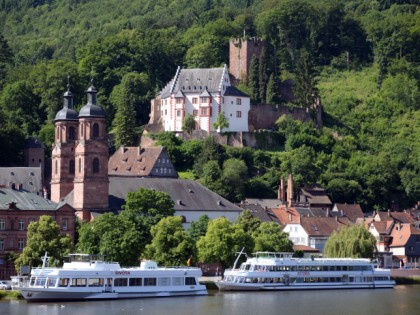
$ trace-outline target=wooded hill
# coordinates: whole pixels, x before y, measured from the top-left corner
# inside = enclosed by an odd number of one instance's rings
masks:
[[[0,166],[19,164],[24,139],[31,135],[39,136],[48,148],[53,139],[53,118],[62,105],[62,96],[66,89],[68,74],[77,109],[86,103],[84,93],[92,76],[99,91],[98,100],[107,112],[108,125],[115,138],[115,144],[135,145],[138,128],[147,123],[151,98],[174,74],[177,66],[194,67],[213,67],[228,63],[228,43],[231,38],[243,36],[263,38],[267,43],[263,56],[253,62],[249,79],[239,87],[250,94],[254,103],[265,102],[310,107],[319,95],[324,111],[324,127],[320,129],[285,118],[278,121],[277,146],[269,148],[262,146],[260,150],[223,148],[213,143],[183,142],[168,135],[161,135],[160,140],[168,149],[178,168],[192,171],[194,176],[207,186],[233,201],[237,201],[246,196],[273,197],[281,175],[294,174],[296,185],[318,183],[327,189],[334,202],[360,202],[366,211],[411,207],[420,199],[420,48],[420,0],[347,1],[343,0],[197,0],[48,0],[0,0]],[[287,79],[294,80],[296,100],[289,104],[279,93],[279,85]],[[121,137],[123,125],[134,132],[127,137]],[[136,117],[131,122],[123,117]]]

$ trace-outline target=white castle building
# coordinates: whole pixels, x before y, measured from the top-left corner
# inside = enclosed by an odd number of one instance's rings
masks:
[[[164,130],[168,131],[181,132],[184,120],[188,115],[192,115],[196,122],[196,129],[209,132],[216,131],[221,131],[214,129],[213,124],[217,120],[217,116],[222,112],[229,122],[229,127],[222,130],[225,132],[244,132],[248,131],[248,115],[250,108],[250,97],[231,85],[227,65],[222,68],[194,69],[184,69],[178,68],[174,77],[162,90],[156,99],[152,101],[151,122],[162,124]]]

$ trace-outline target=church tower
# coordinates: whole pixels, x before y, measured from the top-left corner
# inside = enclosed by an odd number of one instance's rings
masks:
[[[90,211],[101,211],[108,209],[108,188],[109,184],[108,175],[108,159],[109,155],[107,138],[106,133],[105,113],[102,107],[97,105],[97,92],[91,80],[91,85],[87,91],[87,104],[83,106],[79,113],[79,125],[78,138],[75,149],[75,163],[76,167],[74,181],[74,200],[73,205],[81,219],[86,220],[90,220]]]
[[[73,108],[73,96],[70,90],[69,76],[68,79],[68,88],[64,95],[64,101],[63,108],[57,113],[54,121],[55,123],[55,136],[52,151],[52,163],[51,186],[51,200],[58,203],[73,190],[73,184],[75,173],[75,144],[77,139],[78,121],[78,114]]]

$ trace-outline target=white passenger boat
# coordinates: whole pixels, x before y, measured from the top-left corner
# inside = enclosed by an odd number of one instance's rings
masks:
[[[394,288],[395,282],[391,277],[390,270],[375,268],[375,264],[368,259],[360,259],[318,258],[311,259],[293,258],[291,253],[257,252],[252,258],[248,257],[246,262],[242,263],[239,269],[235,268],[241,252],[235,262],[233,269],[225,271],[223,279],[216,282],[218,288],[225,291],[234,290],[310,290],[333,289],[353,289]]]
[[[184,267],[158,267],[155,261],[142,261],[140,267],[126,268],[121,268],[119,263],[111,262],[106,262],[91,255],[81,254],[71,254],[69,263],[64,263],[63,268],[45,268],[45,260],[42,268],[31,269],[31,276],[28,286],[19,289],[23,297],[29,302],[44,301],[89,300],[112,299],[155,297],[207,295],[207,288],[199,283],[199,278],[202,274],[200,268]]]

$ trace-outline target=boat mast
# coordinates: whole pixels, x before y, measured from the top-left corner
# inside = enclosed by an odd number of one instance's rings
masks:
[[[47,253],[46,251],[44,255],[41,259],[43,263],[42,264],[42,268],[43,270],[46,266],[46,263],[49,259],[48,255],[47,257]]]
[[[244,249],[244,247],[243,247],[240,252],[236,252],[237,256],[236,260],[235,261],[233,266],[233,270],[236,269],[236,266],[239,260],[239,259],[243,253]]]

